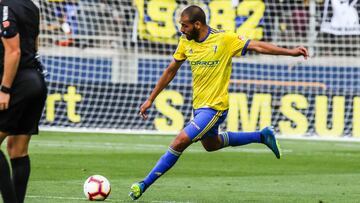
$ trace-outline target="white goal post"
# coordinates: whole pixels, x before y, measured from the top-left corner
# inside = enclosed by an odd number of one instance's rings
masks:
[[[179,33],[178,17],[182,9],[188,5],[196,4],[202,7],[207,15],[207,22],[211,27],[230,31],[245,35],[254,40],[263,40],[285,47],[305,46],[310,50],[311,58],[307,60],[300,58],[264,56],[249,52],[246,57],[233,59],[233,67],[230,88],[230,107],[227,120],[221,125],[222,130],[241,131],[253,131],[272,124],[285,137],[312,136],[337,138],[348,137],[360,139],[360,3],[356,0],[345,1],[333,0],[286,1],[266,0],[213,0],[193,1],[171,0],[45,0],[37,2],[41,10],[41,24],[40,49],[41,59],[48,71],[49,94],[44,113],[41,120],[41,128],[46,130],[101,131],[105,132],[144,133],[168,134],[178,132],[191,118],[192,106],[191,71],[187,62],[182,66],[174,80],[158,97],[150,111],[150,119],[144,122],[138,115],[138,108],[150,93],[159,77],[170,61],[177,44]],[[347,16],[338,16],[340,10],[349,12]]]

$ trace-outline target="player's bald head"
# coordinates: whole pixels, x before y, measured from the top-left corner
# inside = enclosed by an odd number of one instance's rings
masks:
[[[186,7],[182,12],[181,16],[187,16],[189,20],[192,23],[196,23],[194,22],[198,21],[205,25],[206,23],[206,17],[204,12],[200,7],[195,5],[191,5],[191,6]]]

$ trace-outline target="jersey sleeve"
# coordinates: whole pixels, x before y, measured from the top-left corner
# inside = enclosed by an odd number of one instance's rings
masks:
[[[11,9],[7,6],[2,6],[0,12],[0,19],[2,19],[0,27],[1,29],[1,33],[0,31],[1,37],[7,38],[11,38],[18,34],[17,22],[16,21],[15,15]]]
[[[241,56],[245,55],[247,51],[247,47],[250,41],[250,39],[244,36],[234,33],[225,33],[225,42],[227,45],[232,56],[236,56],[234,55],[240,56],[241,54]]]
[[[184,41],[183,37],[180,37],[180,38],[177,49],[176,50],[174,54],[173,53],[173,58],[178,62],[185,61],[187,58],[185,54],[185,50]]]

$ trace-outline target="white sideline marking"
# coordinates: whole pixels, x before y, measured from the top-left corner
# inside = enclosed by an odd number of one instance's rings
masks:
[[[359,149],[359,145],[358,144],[346,143],[339,143],[341,144],[336,144],[336,146],[344,147],[351,148]]]
[[[88,200],[85,198],[69,197],[51,196],[47,196],[31,195],[27,195],[26,198],[30,198],[47,199],[51,199],[68,200]],[[146,202],[159,203],[193,203],[189,201],[184,202],[172,201],[148,201]],[[120,200],[110,199],[106,199],[106,202],[128,202],[132,200],[128,199],[130,200]]]
[[[74,149],[91,149],[116,150],[139,150],[137,149],[146,150],[167,150],[167,145],[142,144],[117,143],[108,143],[92,142],[94,143],[87,142],[81,143],[83,142],[67,142],[59,141],[61,142],[55,141],[48,141],[34,140],[30,144],[46,147],[51,147],[55,148],[60,147],[65,148],[63,147]],[[222,153],[247,152],[245,153],[268,153],[269,149],[265,148],[261,149],[255,149],[243,147],[234,148],[223,150],[222,149]],[[190,152],[205,152],[205,150],[200,148],[190,148],[185,151]],[[283,153],[290,153],[294,151],[290,149],[282,149]]]
[[[138,136],[159,135],[170,136],[174,136],[179,133],[176,131],[171,131],[165,132],[153,130],[129,130],[96,128],[89,128],[81,127],[83,128],[65,127],[49,127],[39,126],[40,130],[46,132],[46,131],[51,132],[63,132],[80,133],[99,134],[97,133],[112,134],[121,134]],[[281,139],[288,140],[312,140],[319,141],[350,142],[360,142],[360,138],[356,137],[351,137],[345,136],[341,137],[323,136],[325,137],[315,135],[293,136],[289,136],[282,134],[277,134],[277,138],[281,140]]]
[[[60,142],[54,141],[46,141],[36,140],[32,141],[31,140],[31,144],[36,145],[50,147],[64,147],[71,148],[75,147],[79,149],[80,148],[106,149],[111,150],[117,149],[121,150],[126,149],[152,149],[150,150],[159,149],[165,149],[168,147],[165,145],[143,144],[139,144],[119,143],[111,143],[91,142],[68,142],[58,141]]]
[[[99,148],[107,148],[111,147],[120,148],[131,148],[128,146],[134,147],[138,147],[157,148],[163,148],[163,147],[167,148],[167,146],[166,145],[146,144],[137,144],[123,143],[119,143],[99,142],[78,142],[68,141],[70,142],[64,141],[46,141],[38,140],[34,140],[30,142],[33,144],[45,145],[52,146],[64,146],[62,147],[71,146],[79,146],[79,147],[83,146],[84,148],[88,147]]]
[[[43,196],[31,195],[27,195],[26,198],[37,198],[42,199],[40,198],[51,199],[55,199],[70,200],[86,200],[86,198],[81,198],[71,197],[67,197],[51,196]]]

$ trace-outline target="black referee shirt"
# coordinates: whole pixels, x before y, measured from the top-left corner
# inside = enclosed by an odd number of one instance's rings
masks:
[[[18,34],[19,34],[20,38],[21,57],[19,65],[19,69],[26,68],[30,68],[35,66],[36,44],[36,39],[39,34],[39,8],[30,0],[0,0],[0,19],[1,23],[0,28],[0,33],[1,37],[7,38],[11,38]],[[2,42],[0,42],[0,75],[3,71],[4,57],[4,48]]]

